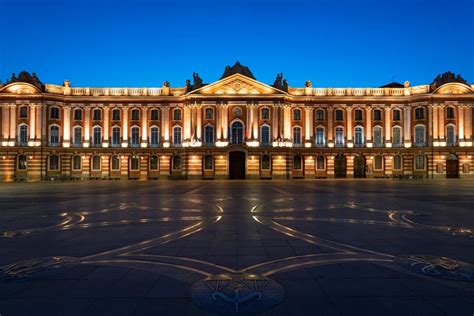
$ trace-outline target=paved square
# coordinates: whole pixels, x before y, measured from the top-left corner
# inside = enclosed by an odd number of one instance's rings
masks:
[[[58,183],[20,183],[0,184],[0,312],[2,316],[21,315],[370,315],[474,315],[474,182],[466,180],[406,181],[365,180],[282,181],[179,181],[161,182],[93,181]]]

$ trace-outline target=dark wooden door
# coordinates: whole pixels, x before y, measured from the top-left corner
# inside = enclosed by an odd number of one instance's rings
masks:
[[[340,154],[336,156],[334,160],[334,170],[335,178],[345,178],[346,176],[346,159],[344,155]]]
[[[354,158],[354,178],[365,178],[366,176],[366,162],[364,157],[360,155]]]
[[[229,153],[229,179],[245,179],[245,161],[246,157],[245,152],[236,151],[234,152]]]
[[[455,155],[450,155],[446,161],[446,177],[449,178],[458,178],[459,176],[459,161]]]

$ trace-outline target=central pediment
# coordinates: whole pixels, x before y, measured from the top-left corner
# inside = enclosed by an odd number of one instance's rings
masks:
[[[222,79],[193,91],[189,92],[188,95],[263,95],[286,94],[285,92],[263,83],[238,73]]]

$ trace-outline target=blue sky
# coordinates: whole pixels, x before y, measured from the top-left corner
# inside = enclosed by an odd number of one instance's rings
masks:
[[[272,84],[278,71],[283,73],[291,86],[303,86],[306,79],[310,79],[315,87],[380,86],[393,80],[401,82],[409,80],[414,84],[429,83],[439,73],[449,70],[462,74],[469,82],[474,83],[474,0],[388,1],[355,0],[275,1],[266,0],[242,1],[91,1],[46,1],[0,0],[0,25],[2,32],[0,43],[0,77],[3,83],[14,72],[18,74],[21,70],[35,71],[43,82],[61,84],[63,79],[70,79],[73,86],[161,86],[166,79],[174,86],[183,86],[186,79],[191,79],[194,71],[199,73],[204,82],[213,82],[221,76],[225,66],[238,60],[251,69],[258,80]]]

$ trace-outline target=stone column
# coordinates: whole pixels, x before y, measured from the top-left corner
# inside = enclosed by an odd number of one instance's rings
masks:
[[[404,118],[403,116],[404,122],[404,133],[403,131],[405,147],[410,147],[412,143],[411,140],[411,109],[410,105],[406,105],[404,109]]]
[[[457,106],[458,110],[458,126],[459,130],[458,135],[458,140],[459,142],[464,141],[464,107],[463,105],[459,105]]]
[[[438,131],[439,125],[438,116],[439,118],[438,111],[438,106],[434,104],[430,106],[433,108],[433,122],[432,120],[433,128],[433,142],[438,142],[439,140],[439,136]]]
[[[366,107],[366,139],[367,147],[372,147],[372,108],[367,106]]]
[[[203,109],[201,105],[198,105],[197,108],[196,128],[196,140],[199,142],[201,142],[202,138],[202,115]]]
[[[445,142],[445,116],[444,105],[440,105],[438,109],[439,130],[438,128],[439,138],[440,142]]]
[[[227,104],[224,104],[223,107],[223,114],[222,129],[223,139],[226,141],[228,141],[228,108],[229,108]]]
[[[70,134],[71,128],[70,124],[71,116],[71,108],[68,106],[64,106],[63,109],[63,147],[70,147]]]
[[[30,146],[36,146],[35,141],[36,135],[36,109],[37,105],[33,104],[34,105],[30,105],[29,112],[29,129],[30,127],[29,134],[29,140]]]
[[[285,104],[284,109],[284,117],[283,121],[284,125],[284,137],[285,141],[287,141],[291,142],[292,140],[292,134],[291,127],[292,129],[291,122],[291,105],[287,104]]]
[[[128,147],[128,139],[129,129],[128,114],[129,110],[127,106],[125,106],[123,107],[122,108],[122,147]]]
[[[352,109],[351,107],[347,107],[347,113],[346,111],[347,121],[347,143],[348,147],[354,146],[353,145],[353,139],[352,135],[353,135],[352,113]]]
[[[391,141],[391,108],[389,107],[385,107],[385,141],[386,147],[391,147],[392,142]]]
[[[103,133],[103,142],[102,146],[105,147],[109,147],[110,131],[110,108],[107,106],[106,105],[103,109],[104,120]]]
[[[36,126],[35,140],[37,145],[41,145],[41,140],[46,136],[42,134],[42,123],[43,119],[42,112],[43,112],[42,108],[46,106],[43,106],[45,105],[40,104],[36,105]]]
[[[16,115],[16,104],[11,104],[10,107],[10,146],[14,146],[14,145],[16,142],[17,136],[16,138],[17,132],[17,128],[16,124],[17,120]]]
[[[472,139],[472,108],[468,105],[464,107],[465,128],[465,139],[469,141],[473,140]]]
[[[169,147],[170,143],[169,122],[169,110],[168,106],[162,106],[160,107],[161,121],[161,133],[163,140],[163,146],[165,147]]]
[[[4,146],[7,144],[9,137],[9,110],[8,106],[4,105],[2,107],[2,146]]]
[[[307,143],[311,143],[311,139],[313,127],[312,112],[312,107],[310,106],[305,106],[305,142]]]
[[[85,147],[89,147],[90,143],[90,107],[88,106],[87,105],[84,109],[84,133],[83,138],[84,136],[83,146]]]
[[[189,142],[191,137],[191,110],[189,106],[187,105],[186,104],[183,108],[184,115],[183,116],[183,123],[184,129],[183,138],[183,142],[184,144]]]
[[[273,104],[272,117],[272,134],[273,140],[275,140],[279,138],[279,131],[278,112],[278,106],[277,104]]]
[[[147,147],[148,129],[148,111],[147,107],[142,107],[141,124],[141,147],[143,148]]]
[[[222,140],[222,109],[221,104],[217,104],[216,102],[216,141],[218,141]]]
[[[247,139],[245,140],[250,140],[253,138],[252,135],[252,119],[253,113],[252,108],[252,104],[248,103],[247,102],[246,109],[246,133]]]
[[[255,140],[259,140],[259,125],[258,127],[259,121],[258,104],[254,104],[253,107],[253,139]]]
[[[332,108],[328,107],[327,110],[327,125],[328,123],[327,134],[328,146],[331,147],[334,145],[333,140],[333,112]]]

